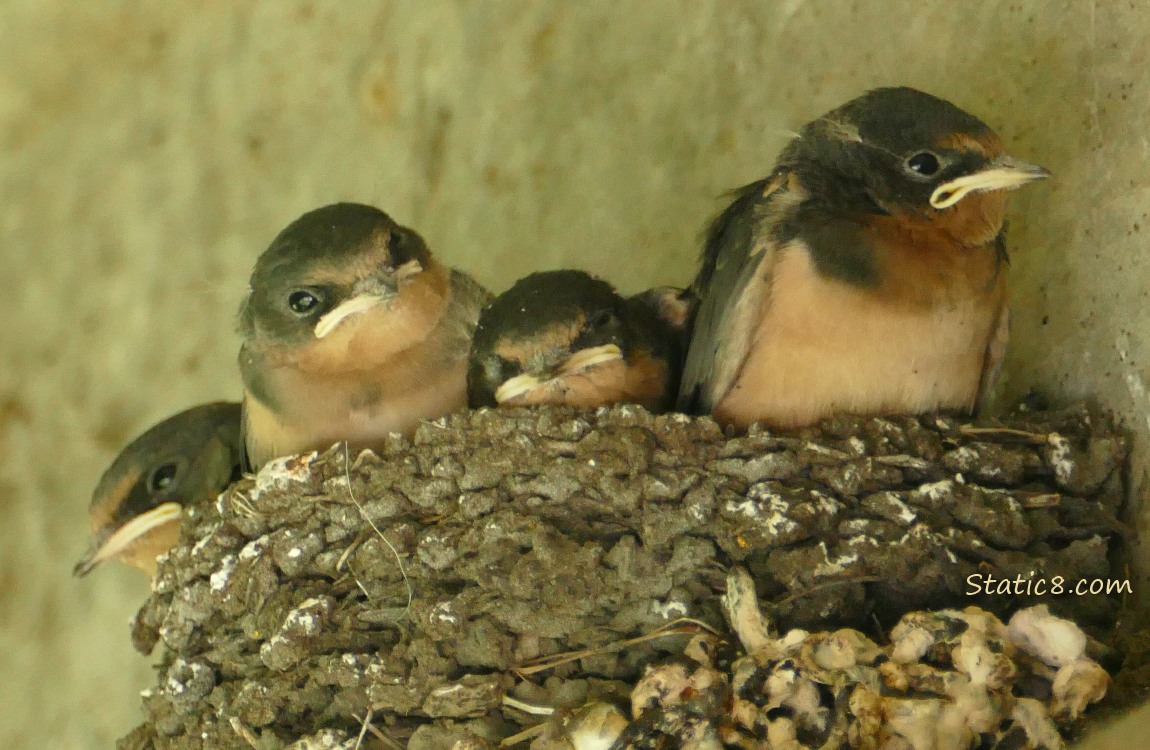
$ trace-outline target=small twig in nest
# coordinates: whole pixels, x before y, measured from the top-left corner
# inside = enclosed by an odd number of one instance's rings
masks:
[[[363,541],[361,537],[357,537],[345,550],[341,555],[336,565],[336,570],[341,571],[347,563],[350,557]]]
[[[373,709],[369,707],[361,721],[361,727],[355,744],[353,750],[360,750],[364,738],[371,723],[371,719],[374,713]],[[356,716],[354,717],[358,719],[360,717]]]
[[[593,655],[616,652],[628,647],[659,638],[674,635],[693,635],[703,630],[716,636],[720,635],[716,630],[704,622],[691,618],[679,618],[647,634],[633,638],[618,641],[598,647],[571,651],[534,660],[512,669],[520,678]]]
[[[502,699],[503,705],[534,715],[550,716],[555,712],[554,708],[547,706],[540,706],[526,703],[505,695]]]
[[[245,741],[255,750],[262,750],[262,747],[258,739],[248,727],[237,717],[229,717],[228,721],[233,731],[241,738]]]
[[[367,713],[362,719],[356,714],[351,714],[355,719],[361,721],[361,731],[355,747],[358,750],[366,732],[370,732],[373,736],[385,745],[392,750],[404,750],[403,746],[389,736],[380,731],[371,721],[373,714],[373,709],[369,708]]]
[[[931,464],[924,459],[912,456],[900,454],[901,455],[879,456],[875,456],[871,458],[875,463],[902,468],[921,470],[925,470],[930,468]]]
[[[1061,502],[1061,495],[1056,493],[1046,493],[1042,494],[1038,494],[1020,499],[1020,504],[1025,508],[1032,509],[1058,507]]]
[[[883,580],[877,576],[863,576],[859,577],[825,582],[807,589],[791,594],[775,602],[768,603],[771,607],[776,609],[784,606],[804,597],[818,592],[827,589],[842,585],[861,583],[871,583]]]
[[[230,500],[240,512],[240,514],[250,518],[255,518],[260,515],[248,502],[241,498],[233,495]]]
[[[363,507],[353,494],[350,473],[351,461],[347,443],[343,443],[345,479],[347,483],[348,496],[356,507],[364,521],[368,523],[371,528],[391,551],[395,558],[407,590],[407,602],[403,612],[404,616],[409,612],[413,599],[413,589],[408,576],[401,557],[396,549],[367,515]],[[363,588],[357,577],[356,582]],[[367,593],[365,588],[363,593]]]
[[[959,429],[962,434],[973,437],[999,438],[1005,441],[1022,442],[1038,445],[1047,443],[1049,435],[1011,428],[997,427],[977,427],[973,425],[962,425]]]
[[[543,733],[548,724],[544,722],[530,727],[515,734],[505,738],[500,743],[500,747],[508,747],[531,739]]]

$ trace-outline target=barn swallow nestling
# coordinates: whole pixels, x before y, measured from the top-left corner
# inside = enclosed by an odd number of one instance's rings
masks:
[[[700,298],[680,392],[680,410],[713,414],[718,421],[742,428],[759,421],[777,427],[803,426],[833,413],[915,413],[939,409],[974,410],[994,380],[1006,349],[1008,325],[1004,220],[1008,191],[1050,175],[1046,170],[1006,155],[1001,139],[984,123],[948,102],[909,88],[876,89],[807,124],[783,151],[771,176],[740,189],[736,199],[711,225],[693,289]]]
[[[105,560],[116,559],[153,575],[157,556],[171,549],[178,541],[180,521],[184,507],[212,500],[239,476],[241,455],[240,403],[216,402],[194,407],[166,419],[149,429],[124,448],[102,476],[93,494],[89,514],[94,540],[89,550],[73,569],[76,576],[84,576]]]
[[[469,401],[472,406],[566,404],[586,408],[617,403],[638,403],[656,412],[671,407],[676,393],[682,353],[682,333],[690,312],[690,299],[683,290],[667,287],[653,289],[630,298],[622,298],[609,283],[574,269],[535,273],[517,282],[482,312],[472,345],[468,375]]]
[[[284,229],[258,259],[250,279],[250,290],[240,312],[241,351],[238,359],[245,388],[244,427],[248,464],[255,469],[270,459],[347,441],[353,449],[372,448],[390,433],[412,433],[421,420],[436,418],[466,406],[467,353],[480,310],[491,296],[466,274],[439,265],[418,233],[397,224],[386,213],[367,205],[340,203],[310,211]]]

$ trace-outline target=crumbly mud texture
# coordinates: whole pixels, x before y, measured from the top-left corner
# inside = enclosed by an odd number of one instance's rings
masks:
[[[998,426],[973,426],[956,417],[837,418],[800,432],[727,436],[711,421],[617,406],[591,413],[558,408],[469,412],[422,426],[411,442],[398,438],[379,454],[346,455],[343,449],[274,461],[222,494],[215,506],[189,510],[179,546],[161,561],[151,596],[133,622],[132,639],[143,654],[162,642],[159,680],[144,696],[145,723],[119,742],[121,748],[410,748],[416,750],[485,747],[542,722],[529,706],[574,710],[590,701],[626,703],[647,666],[683,652],[706,626],[733,643],[720,600],[733,565],[747,570],[771,630],[856,628],[878,641],[911,610],[978,606],[1006,620],[1020,608],[1041,603],[1104,641],[1123,607],[1121,595],[1050,595],[1055,583],[1121,579],[1122,505],[1126,440],[1083,406],[1059,411],[1018,411]],[[1094,658],[1113,670],[1121,659],[1092,639]],[[584,650],[559,664],[538,661]]]

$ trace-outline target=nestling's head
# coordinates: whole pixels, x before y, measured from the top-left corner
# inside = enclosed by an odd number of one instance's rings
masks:
[[[815,198],[844,213],[896,215],[956,228],[975,242],[985,242],[1000,230],[1004,217],[1007,193],[1030,182],[1050,176],[1048,171],[1006,154],[1002,140],[984,122],[946,101],[908,87],[874,89],[807,124],[783,152],[779,165],[795,171],[804,189]]]
[[[678,368],[680,332],[687,316],[683,303],[677,302],[678,289],[651,290],[628,300],[619,295],[609,283],[578,270],[559,270],[532,274],[516,283],[483,311],[473,341],[468,370],[469,400],[473,406],[518,405],[560,403],[588,407],[621,402],[638,402],[653,408],[663,400],[666,381]]]
[[[172,548],[178,540],[180,521],[184,507],[210,501],[238,477],[241,459],[240,408],[239,403],[217,402],[194,407],[156,424],[125,447],[104,473],[93,493],[89,512],[93,541],[89,550],[75,567],[74,573],[81,577],[106,560],[116,559],[152,574],[156,557]]]
[[[427,333],[442,310],[447,289],[446,271],[434,263],[423,239],[413,230],[400,226],[381,210],[361,204],[340,203],[313,210],[288,225],[257,260],[249,284],[249,295],[241,307],[239,327],[245,346],[275,362],[285,361],[310,369],[323,369],[328,362],[346,369],[349,354],[366,367],[401,350]]]

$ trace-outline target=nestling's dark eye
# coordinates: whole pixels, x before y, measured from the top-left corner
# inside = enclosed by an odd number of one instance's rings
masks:
[[[290,293],[288,300],[288,304],[292,311],[300,315],[304,315],[312,311],[319,303],[318,298],[313,294],[307,291],[300,290]]]
[[[591,327],[598,329],[607,327],[618,321],[613,311],[609,310],[600,310],[592,316],[590,323]]]
[[[178,468],[175,463],[167,463],[156,467],[152,472],[148,480],[148,489],[150,493],[154,493],[161,492],[169,488],[175,480]]]
[[[938,157],[934,154],[930,152],[920,152],[909,157],[906,162],[907,168],[916,173],[927,177],[932,176],[938,172],[941,166]]]

